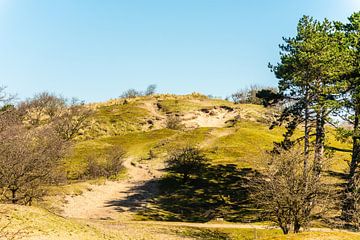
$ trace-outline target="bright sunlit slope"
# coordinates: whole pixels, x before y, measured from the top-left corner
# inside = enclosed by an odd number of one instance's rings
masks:
[[[242,167],[256,168],[256,163],[264,152],[273,148],[273,143],[282,140],[286,128],[280,127],[270,130],[269,127],[277,114],[277,110],[252,104],[236,104],[225,100],[209,98],[200,94],[192,94],[188,95],[159,95],[126,99],[116,99],[103,103],[89,105],[96,112],[91,120],[91,126],[84,131],[71,156],[67,159],[66,164],[70,178],[77,178],[84,170],[86,158],[91,155],[100,155],[112,146],[120,146],[125,149],[127,155],[136,159],[147,159],[150,153],[162,158],[166,158],[167,154],[175,149],[189,145],[197,146],[203,149],[207,157],[214,163],[230,163]],[[349,159],[349,152],[334,152],[334,161],[330,163],[333,171],[345,171],[347,166],[345,160]],[[328,128],[328,134],[327,145],[339,149],[349,149],[349,144],[336,141],[334,129]],[[167,123],[169,116],[177,116],[181,126],[177,129],[169,129]]]

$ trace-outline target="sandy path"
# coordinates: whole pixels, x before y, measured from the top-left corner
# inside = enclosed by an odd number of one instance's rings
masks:
[[[136,164],[136,166],[131,164],[131,159],[129,159],[125,162],[125,166],[127,169],[129,178],[126,180],[117,182],[115,181],[107,181],[102,185],[91,185],[90,189],[77,196],[67,196],[65,200],[66,202],[65,206],[64,206],[62,215],[65,217],[87,219],[114,219],[125,218],[131,216],[131,209],[146,203],[143,202],[147,196],[139,196],[139,192],[135,190],[146,182],[160,176],[161,174],[159,170],[150,168],[147,164]],[[156,192],[156,186],[148,186],[153,189],[148,189],[148,191],[141,192],[140,194],[144,195],[150,192]]]
[[[97,185],[91,185],[88,190],[83,192],[81,195],[73,196],[69,195],[65,199],[66,204],[64,205],[62,215],[66,217],[82,219],[104,219],[127,220],[132,219],[133,213],[138,209],[144,206],[146,206],[148,198],[157,193],[157,187],[155,181],[150,181],[160,177],[162,174],[160,170],[164,167],[164,163],[160,163],[156,166],[152,161],[145,163],[135,165],[130,163],[134,160],[130,158],[125,161],[124,165],[127,169],[128,179],[121,181],[106,181],[105,184]],[[211,132],[211,136],[201,144],[201,147],[209,147],[214,141],[220,137],[226,136],[233,133],[234,129],[215,129]]]

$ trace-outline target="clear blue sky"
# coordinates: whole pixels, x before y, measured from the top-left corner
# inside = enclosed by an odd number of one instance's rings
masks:
[[[143,89],[148,85],[153,83],[158,84],[158,92],[182,94],[196,91],[217,96],[226,96],[238,89],[254,84],[275,86],[277,81],[267,67],[268,62],[277,63],[279,53],[278,45],[282,40],[282,36],[294,36],[297,21],[304,14],[320,19],[326,18],[345,21],[352,12],[360,10],[360,0],[199,0],[0,0],[0,85],[8,85],[8,91],[18,94],[21,99],[45,90],[57,93],[67,97],[76,97],[88,101],[100,101],[119,96],[125,90],[130,88]]]

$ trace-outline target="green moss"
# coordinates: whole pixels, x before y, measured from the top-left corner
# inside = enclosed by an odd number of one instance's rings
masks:
[[[213,144],[206,149],[207,155],[210,158],[216,163],[234,163],[241,167],[254,167],[254,161],[258,159],[264,151],[273,149],[273,141],[281,141],[284,129],[280,128],[277,128],[273,130],[269,130],[268,126],[259,123],[246,121],[243,121],[238,123],[233,134],[216,139]]]
[[[93,117],[93,124],[88,133],[92,136],[93,140],[82,141],[77,144],[72,154],[65,162],[65,167],[70,178],[77,179],[82,173],[86,165],[86,156],[93,155],[99,157],[109,147],[113,145],[123,146],[129,157],[142,158],[148,157],[150,150],[158,156],[163,158],[174,149],[188,145],[197,145],[203,148],[207,156],[215,163],[233,163],[241,167],[256,167],[256,162],[264,151],[271,150],[275,141],[282,141],[285,130],[282,126],[269,131],[269,124],[273,116],[273,110],[265,108],[259,105],[247,104],[235,104],[231,102],[219,99],[211,99],[201,94],[192,94],[183,96],[169,95],[159,95],[135,98],[130,100],[125,104],[123,98],[96,107],[96,113]],[[225,106],[236,108],[240,113],[240,120],[231,128],[220,128],[215,130],[220,134],[213,134],[214,128],[199,128],[194,130],[178,131],[166,129],[155,130],[143,129],[148,119],[157,119],[147,106],[159,103],[164,112],[175,112],[182,114],[192,111],[219,106]],[[350,156],[349,152],[335,152],[334,159],[331,164],[331,170],[342,172],[346,170],[348,163],[344,160],[349,160]],[[328,128],[327,145],[337,149],[349,149],[349,144],[336,141],[334,131]],[[299,131],[294,138],[300,136]],[[160,110],[157,114],[163,114]]]
[[[147,156],[150,150],[156,147],[160,143],[173,136],[177,134],[177,131],[172,130],[168,129],[162,129],[160,130],[155,130],[147,132],[130,133],[125,135],[105,138],[101,139],[104,144],[108,144],[115,145],[123,147],[128,154],[133,157],[142,158]]]
[[[126,104],[119,103],[107,106],[101,106],[96,109],[94,116],[90,119],[91,125],[84,133],[85,137],[90,138],[98,137],[103,136],[109,136],[122,134],[130,132],[142,131],[142,126],[146,124],[146,120],[151,116],[149,112],[145,109],[141,101],[134,101]]]

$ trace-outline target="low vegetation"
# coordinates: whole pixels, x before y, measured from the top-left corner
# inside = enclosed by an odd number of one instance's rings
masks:
[[[129,89],[122,93],[120,97],[123,98],[134,98],[144,96],[150,96],[154,94],[155,94],[156,90],[156,85],[154,84],[150,84],[145,91],[140,91],[133,89]]]
[[[267,167],[261,172],[261,176],[253,179],[248,183],[251,190],[251,198],[259,209],[262,209],[262,213],[264,217],[276,223],[282,230],[284,234],[288,234],[291,229],[295,233],[300,232],[300,228],[308,228],[311,221],[324,215],[335,203],[335,197],[330,195],[331,192],[321,175],[318,175],[312,166],[308,167],[304,166],[303,159],[305,157],[300,149],[296,148],[287,151],[279,149],[277,154],[273,154],[264,160]]]
[[[123,166],[125,158],[126,153],[122,148],[116,147],[112,147],[108,149],[104,156],[103,162],[101,162],[92,155],[88,156],[86,170],[82,178],[89,179],[94,179],[102,177],[108,178],[108,179],[112,178],[116,178],[117,174],[124,170],[124,166]]]
[[[231,98],[234,103],[239,104],[252,104],[263,105],[268,106],[270,100],[275,98],[277,96],[278,92],[277,88],[271,87],[263,87],[255,85],[252,85],[248,88],[244,88],[246,89],[239,90],[231,95]]]
[[[360,13],[354,13],[346,24],[321,21],[305,16],[299,20],[296,37],[284,38],[279,63],[269,66],[279,80],[278,89],[254,86],[232,94],[232,102],[195,93],[183,96],[155,94],[156,86],[151,84],[145,91],[128,90],[118,98],[105,103],[87,105],[76,100],[68,100],[54,94],[42,93],[14,105],[13,98],[0,87],[0,201],[0,238],[18,238],[24,227],[31,239],[46,236],[68,239],[132,239],[150,239],[160,233],[167,239],[318,239],[357,239],[360,234],[347,232],[331,232],[330,228],[317,229],[313,227],[338,227],[359,231],[360,223],[359,167],[360,157],[359,31]],[[97,201],[114,213],[123,214],[131,220],[152,220],[156,222],[118,222],[112,217],[77,220],[60,217],[52,212],[57,212],[77,195],[94,190],[85,181],[100,180],[122,194],[119,200],[113,192],[107,195],[112,198],[99,201],[84,194],[92,202]],[[63,190],[72,185],[77,193],[70,197]],[[115,182],[127,170],[132,174],[125,181]],[[61,195],[61,200],[55,202],[55,197]],[[342,119],[344,124],[338,124],[337,119]],[[57,206],[48,203],[53,200]]]
[[[205,157],[199,150],[193,147],[187,147],[178,150],[172,153],[166,161],[166,170],[173,173],[180,174],[182,179],[183,183],[187,182],[191,176],[191,175],[198,174],[203,171],[206,166],[208,160]]]

